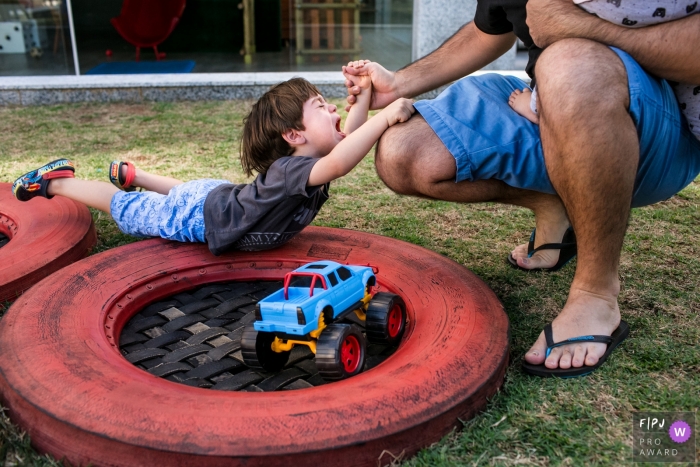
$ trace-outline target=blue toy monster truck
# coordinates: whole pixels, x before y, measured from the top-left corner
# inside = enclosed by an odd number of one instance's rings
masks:
[[[342,265],[332,261],[318,261],[303,266],[287,274],[284,279],[284,287],[271,295],[259,301],[255,309],[256,321],[244,330],[241,343],[242,356],[247,366],[273,372],[282,369],[287,362],[292,348],[296,345],[307,345],[316,356],[316,364],[320,375],[327,380],[340,380],[359,373],[364,367],[366,343],[361,329],[355,324],[339,323],[353,312],[365,326],[365,332],[370,343],[396,345],[402,337],[406,323],[406,311],[404,301],[397,295],[389,293],[378,293],[372,296],[372,288],[376,283],[375,270],[368,266]]]

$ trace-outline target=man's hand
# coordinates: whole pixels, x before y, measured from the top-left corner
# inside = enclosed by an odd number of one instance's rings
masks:
[[[386,120],[389,127],[397,123],[406,122],[415,111],[413,104],[414,101],[410,99],[400,98],[389,104],[380,114],[387,119]]]
[[[343,73],[347,81],[351,81],[354,83],[354,87],[358,89],[358,92],[370,89],[372,85],[370,74],[370,72],[374,67],[378,65],[368,60],[358,60],[349,62],[347,65],[342,67]]]
[[[394,72],[390,72],[377,63],[370,62],[358,68],[349,65],[343,67],[343,72],[346,78],[346,85],[349,95],[347,99],[348,103],[347,110],[355,103],[356,97],[361,91],[361,83],[362,75],[368,75],[371,81],[372,87],[372,94],[370,104],[370,109],[377,109],[384,108],[399,97],[396,91],[396,76]]]
[[[577,6],[570,0],[528,0],[526,8],[526,21],[531,36],[535,44],[540,48],[544,48],[559,40],[567,38],[589,38],[592,32],[590,28],[595,28],[597,18]]]

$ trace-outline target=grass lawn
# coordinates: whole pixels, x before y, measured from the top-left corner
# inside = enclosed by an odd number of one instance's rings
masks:
[[[564,304],[576,262],[553,274],[526,274],[506,266],[506,257],[514,245],[526,242],[535,220],[528,210],[491,204],[466,205],[396,196],[376,177],[371,154],[349,176],[331,185],[331,197],[313,224],[360,230],[408,241],[443,254],[475,272],[492,288],[503,303],[512,325],[512,360],[502,389],[490,402],[487,410],[436,444],[403,461],[407,466],[518,465],[618,465],[631,463],[632,411],[697,411],[700,404],[700,246],[700,178],[674,198],[654,206],[633,210],[622,254],[620,275],[623,287],[619,300],[623,318],[630,323],[632,334],[599,371],[583,379],[560,380],[531,378],[523,373],[518,362],[546,324],[553,319]],[[245,181],[238,159],[240,130],[249,102],[134,105],[71,105],[33,108],[0,108],[0,182],[11,182],[21,174],[60,156],[75,160],[80,178],[106,180],[110,160],[129,160],[146,169],[185,180],[208,177]],[[0,421],[0,461],[10,465],[58,465],[57,461],[41,456],[31,449],[28,439],[3,415]],[[135,240],[120,233],[108,215],[93,211],[99,239],[94,254]]]

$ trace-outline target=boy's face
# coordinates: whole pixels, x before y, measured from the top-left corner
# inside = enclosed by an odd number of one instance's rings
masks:
[[[317,95],[308,99],[304,104],[303,109],[303,117],[302,121],[305,129],[301,133],[305,136],[307,141],[317,152],[317,156],[322,157],[330,153],[337,144],[344,139],[346,135],[340,130],[341,117],[337,112],[337,106],[327,103],[321,95]]]

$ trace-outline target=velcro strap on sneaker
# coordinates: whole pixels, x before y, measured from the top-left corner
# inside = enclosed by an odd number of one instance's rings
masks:
[[[55,171],[48,172],[42,175],[42,179],[47,180],[59,178],[74,178],[75,176],[73,170],[53,170]]]
[[[127,168],[127,170],[124,182],[123,181],[122,186],[125,188],[130,188],[135,178],[135,167],[132,163],[128,162],[123,162],[124,166],[125,164]]]

